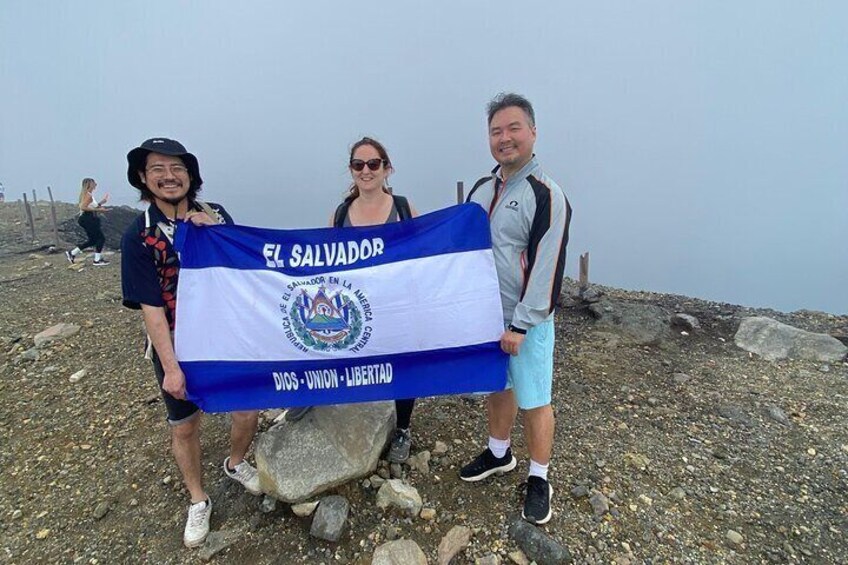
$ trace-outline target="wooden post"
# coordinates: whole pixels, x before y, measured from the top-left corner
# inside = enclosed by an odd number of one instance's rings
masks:
[[[457,204],[462,204],[464,201],[464,185],[463,181],[457,181],[456,191],[457,193]]]
[[[32,189],[32,193],[33,197],[32,207],[34,210],[34,215],[35,219],[40,219],[40,212],[38,206],[38,202],[37,198],[36,189]]]
[[[27,235],[27,231],[28,223],[27,219],[24,205],[23,200],[18,200],[19,204],[19,210],[21,219],[22,233],[22,238],[25,239]]]
[[[589,285],[589,251],[579,256],[579,288],[583,290],[587,289]]]
[[[50,205],[52,227],[54,238],[54,245],[58,246],[59,244],[58,226],[56,210],[51,188],[49,185],[47,189]]]
[[[24,205],[29,223],[30,226],[31,240],[34,241],[36,240],[35,232],[35,228],[34,224],[31,209],[27,197],[26,193],[23,193],[23,197]]]

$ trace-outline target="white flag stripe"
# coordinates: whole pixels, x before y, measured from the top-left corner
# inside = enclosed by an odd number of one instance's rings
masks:
[[[222,268],[184,269],[180,271],[179,296],[192,295],[192,301],[177,299],[177,356],[180,361],[279,361],[361,357],[467,346],[499,340],[503,326],[497,279],[491,250],[479,250],[407,260],[374,267],[307,277],[291,277],[272,270],[251,270]],[[292,283],[315,283],[305,287],[313,295],[322,276],[326,284],[334,276],[345,286],[347,295],[360,290],[370,308],[371,319],[363,312],[363,331],[370,329],[370,336],[359,350],[302,351],[285,334],[293,330],[287,320],[289,312],[282,312],[280,307],[291,303],[284,295],[294,296],[300,289],[288,290]],[[183,319],[189,321],[185,332],[181,332]]]

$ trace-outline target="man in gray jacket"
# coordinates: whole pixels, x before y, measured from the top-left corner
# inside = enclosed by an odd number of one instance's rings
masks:
[[[554,339],[553,313],[561,286],[565,261],[571,210],[563,190],[544,173],[533,152],[536,137],[535,116],[531,103],[521,95],[501,93],[488,104],[489,145],[492,155],[498,163],[491,175],[479,180],[469,194],[468,201],[478,203],[488,212],[506,329],[501,338],[501,347],[510,357],[507,390],[488,395],[488,448],[459,472],[463,480],[472,482],[513,470],[517,462],[510,449],[510,438],[519,407],[525,411],[524,424],[530,459],[529,473],[522,517],[532,523],[543,524],[550,520],[552,491],[547,476],[554,435],[554,419],[551,403]]]

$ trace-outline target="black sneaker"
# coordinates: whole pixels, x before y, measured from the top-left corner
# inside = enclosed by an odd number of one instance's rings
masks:
[[[409,459],[411,444],[411,438],[410,431],[398,428],[396,428],[389,450],[387,457],[387,460],[391,463],[404,463]]]
[[[75,257],[71,252],[71,251],[66,250],[65,253],[66,259],[67,259],[69,263],[74,264],[75,262]]]
[[[494,474],[499,475],[512,470],[516,467],[517,463],[511,452],[511,448],[508,448],[503,458],[496,458],[488,447],[470,463],[460,470],[460,478],[465,481],[470,482],[474,482],[482,480]]]
[[[534,476],[529,476],[527,482],[527,491],[522,512],[522,518],[533,524],[541,525],[546,523],[552,518],[552,512],[550,504],[552,498],[553,490],[548,482],[540,477]]]
[[[109,260],[101,259],[99,260],[94,260],[92,264],[95,266],[106,266],[110,264]]]

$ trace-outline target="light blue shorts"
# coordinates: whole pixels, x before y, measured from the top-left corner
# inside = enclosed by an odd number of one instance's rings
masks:
[[[507,388],[513,390],[519,408],[527,410],[551,404],[554,340],[554,324],[552,318],[528,330],[523,341],[517,356],[510,356],[508,371]]]

